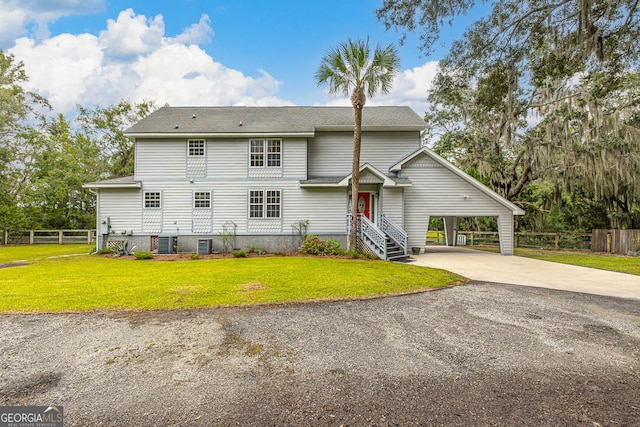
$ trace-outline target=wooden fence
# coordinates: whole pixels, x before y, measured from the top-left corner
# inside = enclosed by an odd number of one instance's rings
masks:
[[[591,233],[577,233],[573,234],[563,233],[541,233],[519,232],[514,233],[514,247],[548,249],[575,249],[624,255],[640,255],[640,230],[595,230]],[[499,246],[499,236],[497,232],[458,231],[458,236],[464,236],[465,245],[472,246],[476,245],[483,246]],[[430,231],[427,238],[427,244],[441,244],[445,243],[444,231]]]
[[[615,230],[597,229],[592,232],[592,243],[591,247],[594,252],[603,252],[627,255],[629,254],[636,255],[640,252],[640,229]]]
[[[4,230],[0,244],[4,245],[15,244],[31,244],[72,244],[83,243],[90,244],[95,243],[95,234],[96,230],[78,229],[66,229],[64,230]]]
[[[516,232],[514,235],[514,247],[530,248],[551,249],[557,250],[562,249],[576,249],[587,250],[591,248],[592,233],[571,234],[557,233],[546,233]],[[472,246],[476,245],[495,246],[499,246],[499,233],[497,232],[458,231],[458,236],[465,236],[466,245]]]

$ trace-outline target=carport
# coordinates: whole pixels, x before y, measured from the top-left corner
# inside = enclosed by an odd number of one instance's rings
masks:
[[[409,234],[409,247],[424,247],[430,217],[443,217],[447,246],[455,246],[457,242],[458,217],[497,217],[500,245],[502,255],[512,255],[514,247],[514,215],[524,215],[524,211],[505,198],[496,193],[437,154],[427,147],[423,147],[391,167],[390,171],[397,173],[399,177],[407,177],[413,185],[404,188],[404,226]]]

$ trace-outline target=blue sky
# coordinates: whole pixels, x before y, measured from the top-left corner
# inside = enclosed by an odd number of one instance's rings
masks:
[[[349,105],[347,100],[331,97],[314,83],[314,73],[322,56],[328,49],[349,38],[370,38],[372,44],[396,43],[400,51],[401,69],[391,94],[372,98],[369,105],[409,105],[421,115],[428,108],[425,99],[439,59],[443,56],[450,41],[459,36],[470,19],[459,19],[454,28],[447,29],[442,42],[431,57],[423,57],[418,48],[418,35],[411,35],[404,46],[397,44],[400,34],[392,30],[387,31],[374,15],[382,0],[156,0],[150,1],[90,0],[0,0],[0,13],[4,24],[0,29],[0,48],[24,62],[30,80],[28,88],[48,98],[58,113],[70,114],[76,106],[109,105],[123,99],[138,101],[145,98],[175,105]]]

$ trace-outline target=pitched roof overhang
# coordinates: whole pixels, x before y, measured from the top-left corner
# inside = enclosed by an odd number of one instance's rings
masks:
[[[386,175],[368,163],[366,163],[361,166],[360,171],[361,177],[363,172],[368,172],[374,176],[383,187],[408,187],[412,185],[411,181],[406,178],[394,177]],[[349,186],[353,174],[349,174],[345,176],[313,178],[300,181],[300,187],[341,187],[345,188]]]
[[[395,164],[391,166],[390,171],[395,172],[399,172],[405,164],[422,154],[425,154],[437,163],[444,167],[499,203],[511,210],[514,215],[524,215],[526,212],[505,198],[501,196],[480,182],[452,164],[427,147],[422,147],[399,161]]]
[[[141,182],[134,180],[134,176],[125,177],[112,179],[94,182],[83,184],[83,188],[92,189],[100,189],[111,188],[115,189],[132,188],[141,188],[142,186]]]

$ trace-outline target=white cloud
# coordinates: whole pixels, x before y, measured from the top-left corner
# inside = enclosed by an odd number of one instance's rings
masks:
[[[111,19],[107,20],[107,29],[100,32],[99,40],[101,45],[107,54],[112,57],[128,57],[146,54],[157,50],[161,45],[165,29],[163,17],[160,15],[148,19],[143,15],[136,15],[133,9],[129,8],[119,14],[116,20]]]
[[[133,101],[151,99],[162,105],[166,103],[173,105],[283,105],[292,103],[276,97],[281,83],[266,71],[258,70],[258,76],[247,76],[243,72],[229,68],[216,61],[195,43],[213,35],[208,16],[203,15],[198,23],[189,27],[181,34],[173,38],[164,36],[164,23],[161,15],[149,19],[128,9],[119,14],[117,20],[108,20],[106,29],[98,37],[88,34],[73,35],[63,34],[40,41],[25,37],[18,39],[9,52],[25,63],[25,70],[30,79],[26,86],[28,90],[38,92],[50,101],[56,113],[67,114],[74,111],[77,103],[87,108],[96,104],[111,105],[123,99]]]
[[[0,0],[0,15],[2,19],[2,25],[0,25],[0,49],[12,47],[16,38],[29,34],[28,27],[33,27],[31,36],[38,40],[42,40],[49,37],[48,24],[64,16],[94,13],[105,9],[104,0]]]
[[[77,36],[63,34],[39,43],[27,38],[18,39],[14,48],[10,49],[9,53],[14,53],[17,59],[24,62],[29,81],[25,86],[30,90],[39,93],[48,99],[58,112],[66,113],[74,109],[76,104],[87,89],[85,79],[98,69],[102,62],[102,53],[95,36],[84,34]]]
[[[175,43],[192,44],[204,44],[209,43],[214,35],[214,32],[210,25],[210,17],[204,13],[197,24],[193,24],[186,29],[182,34],[175,38]]]

